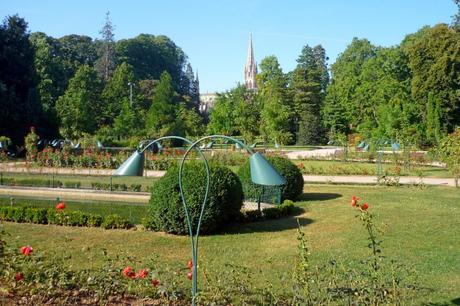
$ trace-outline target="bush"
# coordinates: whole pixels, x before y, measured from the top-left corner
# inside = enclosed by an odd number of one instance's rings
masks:
[[[105,217],[101,225],[104,229],[127,229],[132,227],[133,225],[127,220],[118,215],[114,214]]]
[[[77,189],[81,187],[81,182],[77,181],[67,181],[63,183],[66,188],[73,188]]]
[[[242,204],[243,197],[242,186],[238,176],[229,169],[223,166],[211,165],[210,168],[211,176],[208,197],[203,215],[200,232],[203,233],[213,233],[229,221],[234,220],[239,215]],[[188,234],[188,227],[182,201],[180,195],[178,177],[179,168],[177,165],[170,168],[166,174],[152,185],[152,195],[150,200],[149,219],[146,223],[151,229],[164,231],[177,234]],[[183,175],[183,188],[188,207],[189,212],[192,222],[192,229],[196,229],[205,192],[206,170],[202,164],[195,162],[190,162],[185,165]]]
[[[288,159],[280,156],[266,156],[266,158],[281,175],[286,179],[287,183],[282,187],[281,202],[287,199],[295,201],[302,193],[304,182],[302,174],[297,166]],[[244,187],[245,195],[246,198],[257,198],[260,186],[252,183],[250,171],[249,160],[238,170],[238,175]]]

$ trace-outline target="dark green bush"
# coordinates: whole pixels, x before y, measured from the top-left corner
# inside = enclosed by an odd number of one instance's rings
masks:
[[[236,174],[226,167],[211,165],[211,173],[210,188],[202,220],[200,232],[209,234],[220,228],[229,221],[233,220],[239,215],[242,204],[243,196],[241,183]],[[149,219],[146,223],[150,228],[177,234],[188,234],[188,228],[183,205],[179,190],[178,174],[179,170],[179,166],[172,166],[165,175],[154,183],[151,190],[152,194],[150,202],[149,215]],[[206,187],[206,171],[203,164],[196,162],[190,162],[185,165],[183,176],[183,187],[188,207],[192,222],[193,229],[196,229]]]
[[[133,225],[126,219],[125,219],[118,215],[114,214],[105,217],[102,222],[101,225],[104,229],[127,229],[132,227]]]
[[[265,156],[266,158],[281,175],[286,179],[287,183],[282,188],[281,197],[281,201],[287,199],[295,201],[302,193],[304,182],[302,174],[296,165],[286,158],[278,156]],[[245,198],[256,198],[260,191],[259,186],[252,183],[250,171],[249,160],[238,170],[238,175],[243,185],[245,194]]]
[[[40,224],[47,224],[47,213],[46,209],[38,208],[25,208],[24,213],[24,222]]]

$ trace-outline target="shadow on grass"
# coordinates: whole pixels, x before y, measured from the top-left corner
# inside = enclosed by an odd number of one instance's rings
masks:
[[[342,197],[343,196],[342,194],[334,193],[311,193],[305,192],[307,193],[303,193],[299,198],[299,201],[323,201],[330,200]]]
[[[300,207],[296,207],[293,213],[289,216],[284,217],[279,219],[265,220],[243,223],[235,223],[229,224],[226,228],[222,230],[219,234],[242,234],[247,233],[270,232],[280,232],[280,231],[296,229],[298,228],[297,219],[301,226],[306,226],[314,222],[313,220],[305,217],[299,217],[306,211]]]

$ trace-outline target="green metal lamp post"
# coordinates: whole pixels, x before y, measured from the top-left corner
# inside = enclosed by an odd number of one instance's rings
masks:
[[[199,234],[202,219],[208,195],[210,183],[210,171],[207,159],[198,145],[201,142],[208,139],[213,140],[222,138],[235,143],[236,145],[246,149],[250,155],[250,162],[251,180],[256,184],[264,186],[278,186],[286,184],[286,179],[279,174],[273,167],[260,153],[256,153],[250,148],[238,140],[228,136],[220,135],[213,135],[204,137],[194,142],[182,137],[176,136],[167,136],[143,143],[113,174],[116,176],[142,176],[144,168],[144,152],[151,146],[155,144],[160,149],[159,142],[168,139],[176,139],[181,140],[190,145],[184,154],[179,167],[179,187],[188,226],[190,240],[191,242],[193,268],[192,277],[192,305],[195,305],[195,301],[198,292],[197,283],[198,243]],[[205,194],[196,229],[194,230],[186,199],[183,190],[182,179],[184,164],[190,151],[194,149],[197,151],[204,162],[207,174]]]

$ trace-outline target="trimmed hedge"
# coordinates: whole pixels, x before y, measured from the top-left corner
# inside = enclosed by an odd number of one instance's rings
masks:
[[[286,179],[287,183],[282,187],[281,198],[281,202],[287,199],[294,201],[303,193],[304,180],[301,172],[298,167],[287,158],[278,156],[264,156],[282,176]],[[245,194],[245,198],[256,198],[259,193],[260,187],[252,183],[251,178],[249,160],[247,160],[245,164],[238,169],[238,175],[243,185]]]
[[[3,185],[12,186],[27,186],[46,187],[50,187],[59,188],[63,186],[63,182],[58,180],[54,180],[37,178],[17,179],[18,178],[4,178],[2,179],[2,183]]]
[[[131,228],[133,225],[127,220],[118,215],[111,215],[104,217],[94,214],[86,213],[79,211],[57,211],[53,209],[22,207],[18,207],[0,206],[0,219],[5,221],[22,222],[41,224],[49,224],[69,226],[92,227],[102,227],[106,229],[124,229]]]
[[[210,187],[201,225],[200,233],[206,234],[213,233],[228,222],[236,219],[240,213],[243,201],[243,195],[242,186],[238,176],[229,169],[225,167],[216,165],[210,165],[211,178],[210,179]],[[179,167],[176,165],[169,169],[166,174],[152,185],[149,212],[149,217],[145,223],[148,228],[176,234],[188,234],[188,227],[183,206],[182,200],[180,196],[178,179]],[[204,165],[196,161],[185,164],[183,175],[183,187],[194,231],[197,225],[201,207],[205,192],[206,172]]]
[[[246,211],[243,214],[243,220],[249,222],[257,221],[259,220],[263,220],[278,219],[290,215],[294,212],[295,208],[294,202],[290,200],[285,200],[281,205],[277,205],[272,207],[266,208],[261,211],[258,210]]]

